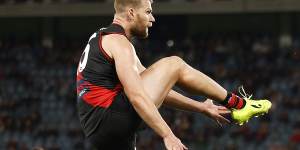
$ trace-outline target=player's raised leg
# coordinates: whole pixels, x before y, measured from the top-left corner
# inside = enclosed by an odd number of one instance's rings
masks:
[[[257,101],[253,101],[249,99],[245,99],[241,98],[234,94],[228,92],[222,87],[212,79],[201,72],[193,68],[187,64],[180,58],[175,56],[164,58],[158,61],[145,70],[141,75],[145,90],[154,102],[157,107],[158,107],[162,104],[164,99],[168,93],[175,83],[191,92],[196,94],[203,95],[209,98],[219,102],[228,108],[239,111],[239,113],[233,113],[233,118],[237,120],[240,124],[250,119],[254,115],[256,115],[267,112],[270,107],[270,102],[265,100]],[[258,105],[260,107],[246,107],[246,103]]]
[[[227,95],[227,91],[217,83],[213,80],[201,72],[194,69],[188,65],[180,58],[176,56],[170,56],[172,57],[167,57],[160,60],[155,63],[148,68],[143,72],[141,74],[143,82],[145,89],[149,96],[154,100],[156,105],[159,106],[170,90],[174,86],[175,82],[189,91],[197,94],[206,96],[212,99],[218,101],[224,101]]]

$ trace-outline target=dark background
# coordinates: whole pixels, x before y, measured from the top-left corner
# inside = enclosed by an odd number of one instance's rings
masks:
[[[291,0],[258,1],[216,0],[157,0],[153,5],[156,22],[150,30],[150,37],[146,40],[135,40],[134,44],[143,64],[148,66],[160,58],[172,55],[177,55],[183,58],[187,63],[208,75],[230,91],[237,92],[238,86],[243,85],[247,92],[257,99],[266,98],[272,100],[273,106],[269,114],[259,118],[253,118],[244,127],[232,124],[220,128],[214,122],[203,115],[166,108],[159,109],[163,116],[175,133],[191,150],[206,149],[212,150],[227,149],[244,149],[248,150],[257,149],[283,150],[292,149],[299,149],[300,135],[299,101],[300,91],[300,23],[299,2]],[[89,143],[85,142],[80,126],[76,110],[76,99],[75,80],[77,64],[80,56],[90,35],[99,28],[110,24],[113,17],[111,1],[93,1],[67,0],[63,1],[39,0],[0,0],[0,149],[15,150],[27,150],[35,148],[40,148],[52,150],[73,150],[92,149]],[[158,150],[163,149],[163,142],[151,129],[140,131],[138,137],[138,149],[145,150]],[[199,101],[204,101],[203,97],[186,93],[178,89],[183,93]]]

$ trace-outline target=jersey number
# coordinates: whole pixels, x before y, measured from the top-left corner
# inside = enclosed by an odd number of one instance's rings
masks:
[[[89,43],[92,38],[96,37],[96,33],[94,33],[90,38],[86,47],[85,48],[84,52],[82,53],[79,63],[78,70],[77,74],[79,72],[82,72],[86,66],[89,54],[90,49],[90,45]]]

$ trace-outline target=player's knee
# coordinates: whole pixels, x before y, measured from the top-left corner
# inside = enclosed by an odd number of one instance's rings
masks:
[[[180,70],[185,63],[180,57],[176,56],[168,56],[170,57],[166,57],[160,60],[163,64],[164,64],[170,69]]]
[[[168,57],[171,64],[177,66],[181,66],[185,63],[183,59],[177,56],[172,56]]]

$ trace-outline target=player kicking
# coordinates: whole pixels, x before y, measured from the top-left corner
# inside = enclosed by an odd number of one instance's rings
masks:
[[[161,105],[167,105],[176,108],[196,112],[203,113],[210,117],[220,124],[230,122],[221,115],[231,111],[232,117],[237,123],[242,124],[247,121],[253,116],[260,115],[267,112],[271,106],[271,102],[267,100],[252,100],[246,95],[242,98],[232,93],[228,92],[216,82],[201,72],[191,67],[180,58],[176,56],[166,57],[152,64],[149,68],[145,68],[141,63],[130,40],[133,37],[145,38],[148,37],[148,28],[150,28],[155,20],[152,14],[151,0],[114,0],[115,14],[113,23],[108,27],[100,29],[91,36],[80,60],[77,72],[77,86],[78,110],[82,127],[88,140],[97,148],[102,150],[111,150],[128,149],[133,150],[135,147],[135,133],[142,120],[157,133],[163,139],[165,146],[168,150],[182,150],[187,148],[173,133],[161,116],[158,109]],[[205,96],[210,99],[217,101],[225,107],[217,106],[207,101],[203,103],[195,101],[176,92],[171,89],[176,84],[188,92]]]

